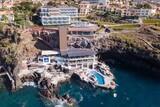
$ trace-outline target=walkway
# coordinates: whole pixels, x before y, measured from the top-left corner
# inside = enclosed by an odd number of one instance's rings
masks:
[[[15,89],[15,82],[13,78],[3,66],[0,66],[0,76],[2,76],[7,75],[9,79],[12,83],[12,89],[14,87]],[[2,69],[6,70],[4,71],[6,72],[1,72]]]

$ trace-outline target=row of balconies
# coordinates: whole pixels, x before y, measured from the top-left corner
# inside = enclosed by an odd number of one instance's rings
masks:
[[[47,17],[49,18],[44,17],[43,16],[42,21],[63,21],[70,20],[70,17]]]
[[[55,25],[66,24],[70,24],[70,22],[68,21],[43,21],[42,24],[45,25]]]
[[[59,12],[78,12],[78,9],[67,9],[69,8],[64,9],[52,8],[42,8],[41,7],[40,12],[54,12],[58,11]]]

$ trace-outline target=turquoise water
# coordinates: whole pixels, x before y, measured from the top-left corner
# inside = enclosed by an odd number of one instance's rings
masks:
[[[0,107],[45,107],[42,101],[40,100],[42,99],[39,99],[38,93],[36,89],[31,87],[26,87],[24,88],[19,90],[19,91],[13,93],[5,92],[7,91],[0,92]]]
[[[140,70],[135,71],[124,68],[115,68],[112,70],[116,77],[116,80],[119,85],[115,91],[96,89],[85,84],[79,83],[78,81],[74,81],[70,83],[66,84],[65,84],[61,87],[60,92],[61,94],[68,93],[72,96],[76,98],[79,103],[79,107],[160,107],[160,80],[155,77],[152,77],[146,74],[146,75],[138,73]],[[0,93],[0,107],[50,107],[45,105],[40,98],[39,98],[37,90],[33,88],[25,88],[13,93],[8,93],[5,91]],[[115,98],[113,97],[113,93],[117,93],[117,97]]]
[[[92,73],[96,78],[98,82],[99,85],[104,85],[104,77],[95,71],[92,71]]]

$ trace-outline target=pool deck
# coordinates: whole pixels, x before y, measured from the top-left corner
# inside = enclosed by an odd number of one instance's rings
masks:
[[[94,86],[110,89],[114,89],[116,88],[116,84],[114,80],[115,78],[113,74],[111,72],[108,66],[102,63],[99,63],[99,62],[95,64],[97,66],[98,64],[98,68],[91,69],[87,68],[88,69],[73,68],[67,73],[61,72],[63,71],[58,71],[55,69],[53,69],[53,67],[55,64],[56,63],[52,63],[48,65],[46,65],[39,63],[34,62],[28,63],[25,60],[23,63],[25,66],[18,75],[21,78],[28,75],[31,75],[36,72],[40,74],[43,78],[47,78],[51,83],[52,84],[56,86],[58,85],[58,83],[67,81],[68,80],[71,78],[73,73],[79,76],[81,80],[86,82],[89,83],[90,83]],[[52,70],[50,71],[47,70],[51,67],[52,67]],[[97,74],[92,73],[93,71],[97,73]],[[25,83],[25,85],[29,85],[27,84]],[[29,66],[31,67],[26,67]]]
[[[86,82],[89,83],[90,83],[95,86],[103,88],[111,89],[115,89],[116,88],[116,84],[114,80],[115,78],[113,74],[109,71],[108,66],[107,69],[104,70],[106,71],[105,74],[103,74],[99,72],[95,69],[82,70],[82,69],[75,72],[74,73],[79,76],[81,80]],[[90,78],[92,74],[93,76],[94,74],[90,73],[94,71],[93,70],[97,73],[102,76],[104,83],[105,84],[99,84],[97,79],[94,80]],[[107,75],[108,74],[110,75]]]

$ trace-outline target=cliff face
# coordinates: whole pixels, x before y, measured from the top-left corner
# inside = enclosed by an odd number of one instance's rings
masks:
[[[13,85],[17,86],[14,88],[21,86],[21,82],[17,75],[20,71],[22,67],[22,60],[26,60],[27,58],[31,58],[35,56],[38,52],[38,50],[34,47],[35,42],[31,40],[33,39],[30,33],[25,31],[21,31],[21,29],[17,29],[19,30],[15,32],[20,32],[18,36],[16,36],[18,39],[16,39],[17,42],[15,42],[15,37],[15,36],[14,36],[14,39],[12,39],[12,35],[13,35],[16,35],[14,33],[12,34],[12,32],[8,34],[6,33],[5,32],[1,38],[0,36],[0,64],[4,66],[11,75],[14,80],[15,80],[15,84]]]
[[[137,31],[133,32],[123,33],[113,33],[108,37],[99,39],[96,44],[99,49],[100,55],[102,59],[106,59],[107,62],[108,60],[109,59],[116,60],[116,62],[120,62],[124,63],[128,65],[135,66],[135,67],[148,69],[154,71],[159,71],[160,73],[160,36],[157,32],[149,31],[151,30],[147,28],[147,30],[145,29],[141,29]]]

